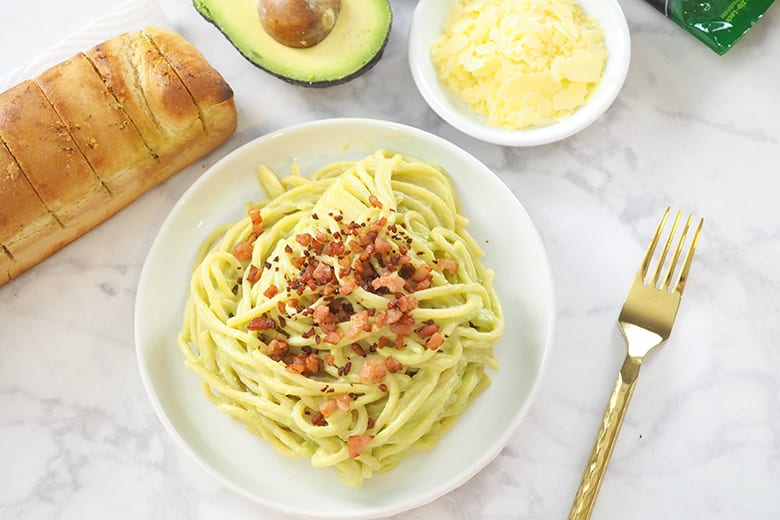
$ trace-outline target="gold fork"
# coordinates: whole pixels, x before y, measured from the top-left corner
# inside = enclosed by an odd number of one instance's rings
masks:
[[[587,520],[590,516],[631,397],[635,387],[644,356],[651,350],[669,338],[676,316],[704,219],[700,218],[679,269],[677,264],[692,223],[693,215],[689,215],[679,237],[672,257],[666,266],[666,258],[676,234],[682,212],[677,213],[666,241],[657,261],[657,265],[651,274],[650,267],[670,210],[666,208],[634,280],[619,316],[618,323],[627,345],[627,353],[610,398],[588,463],[569,515],[569,520]]]

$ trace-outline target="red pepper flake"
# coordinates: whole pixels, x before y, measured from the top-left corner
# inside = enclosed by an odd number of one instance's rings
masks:
[[[286,244],[284,249],[285,253],[290,254],[293,252],[293,251],[290,245],[288,244]]]
[[[355,343],[354,342],[351,346],[351,348],[355,354],[356,354],[361,357],[365,357],[366,353],[364,349],[359,344]]]
[[[349,374],[351,370],[352,366],[352,362],[350,361],[349,360],[346,364],[338,369],[338,375],[341,376],[345,376]]]
[[[381,383],[378,385],[378,389],[383,392],[386,392],[388,389],[387,385],[385,383]]]
[[[382,208],[383,208],[383,205],[375,195],[370,195],[368,200],[373,207]]]
[[[373,429],[375,426],[375,420],[373,417],[369,417],[367,421],[367,429]]]
[[[321,412],[317,412],[312,418],[312,424],[316,426],[327,426],[328,422],[326,421],[324,416]]]
[[[313,337],[316,333],[314,326],[313,328],[312,326],[309,330],[301,334],[302,337],[306,339]]]

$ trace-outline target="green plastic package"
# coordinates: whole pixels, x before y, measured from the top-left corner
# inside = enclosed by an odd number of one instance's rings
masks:
[[[758,21],[774,0],[646,0],[662,13],[719,54],[723,55]]]

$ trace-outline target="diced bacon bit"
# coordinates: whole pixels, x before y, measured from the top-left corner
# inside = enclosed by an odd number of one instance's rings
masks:
[[[413,331],[413,327],[414,323],[412,317],[412,324],[405,321],[401,321],[394,323],[390,325],[390,329],[396,334],[400,336],[405,336],[410,335]]]
[[[358,373],[358,381],[361,383],[377,383],[383,380],[386,374],[387,369],[383,359],[381,358],[372,357],[365,360]]]
[[[346,249],[344,243],[341,241],[333,241],[335,242],[330,242],[326,251],[327,255],[336,257],[344,254]]]
[[[384,327],[387,321],[387,312],[386,310],[382,310],[377,314],[375,319],[375,323],[377,327]]]
[[[344,296],[350,295],[358,285],[358,284],[354,277],[348,277],[346,278],[342,278],[340,287],[339,288],[339,293]]]
[[[436,262],[438,267],[443,271],[449,272],[451,274],[456,274],[458,268],[458,264],[454,259],[446,258],[439,258]]]
[[[347,444],[349,456],[350,458],[354,458],[360,455],[363,450],[369,442],[373,439],[373,435],[365,434],[361,435],[351,435],[348,437]]]
[[[315,323],[318,324],[327,323],[332,316],[331,312],[328,306],[321,304],[314,308],[312,317]]]
[[[309,330],[301,334],[302,337],[306,339],[313,337],[316,333],[316,331],[314,327],[311,327]]]
[[[315,240],[323,245],[329,242],[330,238],[329,234],[323,231],[319,231],[315,233]]]
[[[335,364],[335,358],[333,354],[328,354],[324,355],[324,361],[327,365],[332,366]]]
[[[304,233],[300,234],[297,234],[295,237],[296,242],[305,247],[309,246],[311,244],[312,240],[312,235],[308,233]]]
[[[401,310],[393,308],[386,310],[386,321],[385,319],[386,324],[390,325],[394,324],[398,322],[403,318],[404,314]]]
[[[395,348],[399,350],[403,348],[404,346],[404,336],[400,334],[399,333],[396,337],[395,342]]]
[[[262,270],[251,264],[245,278],[248,282],[253,283],[257,282],[261,276]]]
[[[350,240],[348,243],[349,248],[355,253],[361,253],[364,251],[364,247],[360,243],[358,240]]]
[[[374,247],[376,252],[380,254],[386,254],[392,252],[392,245],[389,241],[379,235],[374,242]]]
[[[373,429],[375,425],[375,419],[371,417],[369,417],[367,421],[367,429]]]
[[[344,412],[350,411],[352,398],[349,394],[342,394],[335,397],[335,401],[339,409]]]
[[[325,337],[323,339],[324,342],[331,344],[338,344],[342,337],[341,333],[337,331],[331,331],[326,333]]]
[[[388,289],[392,293],[397,293],[401,292],[406,284],[405,280],[399,276],[399,275],[396,271],[385,273],[371,282],[372,289],[376,290],[383,287]]]
[[[431,336],[426,343],[426,347],[430,349],[435,350],[439,348],[444,342],[444,337],[438,332],[434,332]]]
[[[368,320],[368,312],[364,310],[359,312],[358,312],[351,315],[349,321],[349,325],[344,335],[349,339],[353,339],[359,335],[361,331],[370,332],[371,326]]]
[[[387,369],[391,372],[396,372],[400,371],[403,367],[401,363],[391,356],[388,356],[385,361]]]
[[[407,313],[417,308],[419,304],[417,299],[412,296],[408,296],[398,293],[388,304],[388,308],[393,309],[397,309],[404,313]]]
[[[377,343],[377,348],[382,348],[386,346],[390,343],[390,339],[385,336],[381,336],[383,337],[380,337]]]
[[[415,333],[420,337],[424,339],[429,338],[435,333],[440,332],[440,326],[431,320],[429,320],[422,326],[417,329],[415,329]]]
[[[304,375],[315,374],[321,370],[322,366],[322,362],[316,354],[312,353],[310,354],[302,353],[294,356],[290,355],[285,356],[283,360],[286,365],[285,369],[290,372]]]
[[[417,283],[415,287],[415,290],[423,290],[431,287],[432,283],[432,279],[429,277],[422,281]]]
[[[423,281],[430,276],[432,269],[431,265],[425,264],[421,264],[416,268],[414,272],[410,278],[413,282],[419,283]]]
[[[276,325],[273,319],[263,316],[259,317],[256,317],[249,321],[247,325],[247,330],[259,331],[273,329]]]
[[[288,353],[289,349],[288,343],[278,336],[269,342],[266,354],[273,360],[278,361],[282,359]]]
[[[383,216],[378,220],[373,223],[369,226],[369,230],[376,233],[380,233],[387,223],[387,217]]]
[[[273,285],[269,285],[267,289],[263,293],[265,297],[269,298],[273,298],[278,292],[278,288],[275,285],[271,284]]]
[[[259,208],[251,208],[248,212],[250,218],[253,225],[253,232],[256,236],[262,234],[263,230],[263,222],[261,214]]]
[[[323,262],[319,262],[315,268],[312,273],[312,278],[320,285],[324,285],[330,282],[334,278],[334,274],[332,268],[327,264]]]
[[[298,269],[302,268],[305,263],[306,263],[307,259],[306,257],[302,256],[300,257],[295,257],[290,259],[291,264]]]
[[[366,353],[362,346],[356,343],[351,344],[351,348],[355,354],[361,357],[365,357]]]
[[[337,404],[335,400],[331,399],[322,404],[319,408],[319,412],[326,418],[330,416],[334,413],[339,409]]]
[[[234,253],[237,259],[243,261],[251,259],[253,251],[253,246],[251,242],[247,241],[237,243],[234,247]]]

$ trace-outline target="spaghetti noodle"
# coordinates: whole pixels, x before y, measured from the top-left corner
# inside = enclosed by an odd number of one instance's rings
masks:
[[[262,165],[257,176],[268,198],[250,204],[245,218],[217,229],[200,248],[178,343],[187,367],[200,376],[206,396],[221,410],[236,418],[287,456],[309,458],[314,467],[333,466],[344,483],[357,488],[375,472],[390,469],[413,450],[432,447],[478,393],[490,383],[485,368],[498,368],[492,347],[503,332],[503,316],[493,285],[493,273],[481,264],[482,251],[469,234],[449,177],[437,168],[413,158],[379,151],[361,160],[333,163],[305,177],[295,163],[290,174],[281,178]]]

